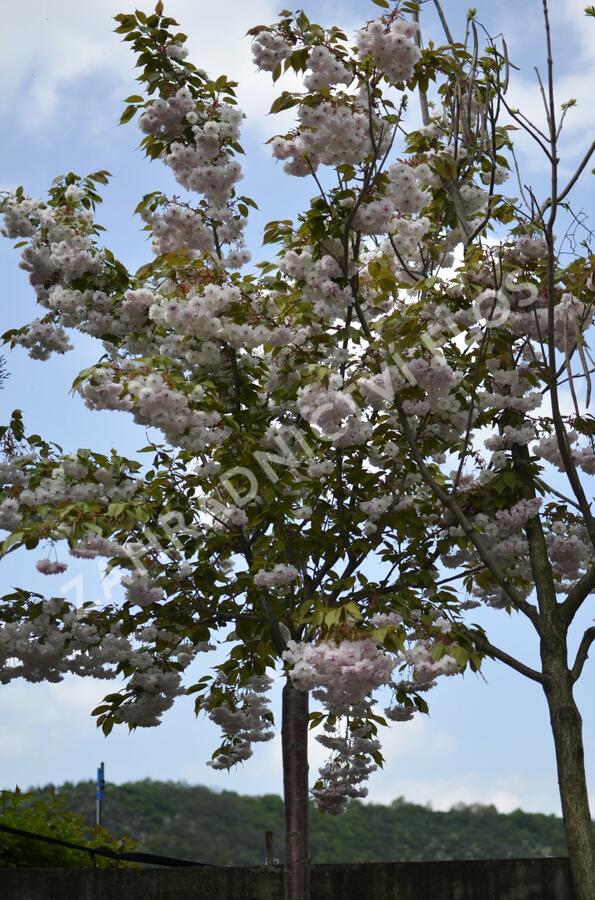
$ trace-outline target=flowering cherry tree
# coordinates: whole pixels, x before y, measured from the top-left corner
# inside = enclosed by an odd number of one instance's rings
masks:
[[[145,195],[137,209],[152,240],[153,259],[133,274],[103,245],[95,214],[107,171],[58,179],[42,201],[19,189],[2,199],[5,235],[16,240],[42,312],[36,321],[3,337],[38,360],[69,351],[72,329],[102,341],[103,357],[79,375],[74,385],[89,408],[127,411],[153,434],[150,464],[84,450],[66,453],[26,431],[18,411],[1,431],[0,526],[8,532],[1,552],[42,547],[37,569],[48,576],[66,571],[67,558],[104,558],[122,573],[123,601],[78,606],[20,588],[2,600],[0,679],[59,680],[67,673],[124,681],[93,713],[107,735],[115,724],[152,727],[181,694],[195,693],[197,708],[220,726],[223,738],[209,765],[224,770],[250,757],[253,745],[275,734],[268,694],[274,669],[285,673],[281,725],[286,813],[286,897],[308,899],[308,727],[330,754],[311,791],[320,810],[341,814],[382,760],[379,727],[427,711],[425,695],[439,677],[477,669],[486,653],[541,684],[549,706],[571,862],[579,900],[595,894],[595,864],[579,712],[573,697],[595,630],[587,629],[575,660],[568,662],[568,632],[576,613],[595,589],[595,524],[588,497],[588,478],[595,473],[588,331],[593,319],[593,263],[586,234],[563,244],[554,231],[570,210],[567,197],[589,162],[592,146],[567,186],[558,184],[558,142],[567,104],[557,113],[547,3],[543,3],[548,55],[543,91],[547,127],[534,125],[506,101],[510,67],[506,45],[489,38],[483,50],[474,10],[468,15],[464,40],[455,42],[439,2],[433,3],[446,36],[443,46],[423,42],[419,3],[375,0],[382,13],[350,37],[283,10],[277,23],[252,29],[254,63],[277,81],[289,69],[302,80],[300,91],[281,91],[271,111],[295,110],[295,126],[269,143],[288,175],[313,180],[316,195],[298,219],[270,222],[263,233],[271,260],[251,265],[243,234],[254,201],[241,193],[241,113],[228,77],[211,78],[187,60],[186,39],[158,2],[154,13],[120,14],[116,30],[136,53],[144,93],[128,97],[122,123],[137,117],[145,154],[169,167],[182,193]],[[497,646],[464,613],[483,603],[529,619],[540,638],[541,667],[535,670]],[[523,129],[540,146],[551,167],[551,193],[544,200],[515,178],[514,129]],[[191,665],[219,644],[230,652],[197,680]],[[379,715],[377,690],[392,698]]]

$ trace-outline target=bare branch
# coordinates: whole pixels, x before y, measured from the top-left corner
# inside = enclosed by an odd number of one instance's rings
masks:
[[[485,638],[477,632],[468,631],[469,636],[478,649],[484,652],[489,656],[502,662],[524,676],[534,681],[543,685],[545,681],[545,676],[540,672],[531,668],[514,657],[492,644]]]
[[[443,11],[439,0],[433,0],[436,9],[439,17],[447,40],[450,44],[454,43],[454,39],[449,27],[446,17]]]
[[[571,671],[571,677],[574,684],[579,678],[588,657],[590,648],[595,639],[595,625],[586,630],[580,643],[574,665]]]
[[[544,220],[545,238],[548,249],[547,272],[548,322],[547,320],[548,367],[552,415],[558,446],[566,475],[580,507],[591,542],[595,548],[595,520],[573,458],[566,428],[561,414],[557,381],[555,328],[556,290],[556,260],[554,228],[558,207],[558,156],[554,85],[552,44],[548,4],[547,0],[542,0],[546,36],[547,58],[547,85],[548,123],[550,131],[551,188],[550,193],[550,214],[546,224]]]
[[[595,150],[595,141],[593,141],[584,156],[572,177],[562,192],[558,196],[556,199],[557,204],[560,204],[567,196],[577,182],[588,163]],[[552,199],[550,198],[542,205],[541,212],[544,213],[552,204]]]
[[[561,612],[566,626],[570,625],[575,615],[582,604],[587,597],[595,588],[595,565],[593,565],[579,580],[570,591],[566,599],[561,605]]]
[[[430,122],[430,116],[427,92],[423,90],[419,86],[419,94],[423,125],[428,126]],[[415,41],[417,46],[420,51],[422,50],[422,39],[421,35],[419,10],[418,9],[413,13],[413,18],[417,25],[417,29],[415,37]]]

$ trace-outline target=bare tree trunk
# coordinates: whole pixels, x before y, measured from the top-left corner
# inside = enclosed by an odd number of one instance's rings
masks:
[[[546,677],[544,688],[549,708],[551,724],[555,747],[560,794],[569,856],[575,887],[576,900],[593,900],[595,896],[595,844],[586,779],[581,717],[573,695],[573,686],[568,668],[565,635],[552,642],[550,636],[544,635],[541,644],[543,670]]]
[[[310,900],[309,823],[308,747],[309,699],[308,692],[298,691],[287,677],[282,696],[282,753],[286,833],[285,900]]]
[[[548,705],[556,756],[558,779],[568,851],[575,887],[576,900],[595,900],[595,844],[586,779],[581,717],[573,695],[573,680],[568,661],[568,626],[563,617],[556,595],[552,569],[541,521],[536,515],[526,526],[530,560],[536,588],[539,611],[538,630],[540,637],[540,654],[542,666],[542,684]],[[529,499],[535,496],[530,473],[528,451],[524,448],[512,450],[516,468],[525,487],[524,496]]]

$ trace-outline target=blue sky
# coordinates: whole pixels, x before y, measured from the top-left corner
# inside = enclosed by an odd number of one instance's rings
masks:
[[[0,190],[23,184],[28,193],[42,197],[54,175],[71,170],[84,174],[104,167],[114,174],[98,218],[108,229],[106,243],[133,269],[146,260],[150,251],[132,211],[143,193],[160,188],[172,194],[174,184],[162,166],[146,163],[136,149],[138,134],[134,126],[117,127],[122,98],[135,92],[132,56],[112,32],[111,15],[128,9],[111,0],[21,0],[3,10],[5,45],[0,56],[0,122],[3,138]],[[459,801],[493,803],[504,811],[518,807],[547,812],[559,811],[553,752],[545,703],[539,688],[499,664],[486,662],[482,675],[449,679],[432,693],[431,716],[394,727],[383,735],[387,767],[370,781],[370,798],[385,803],[399,796],[444,809]],[[105,692],[106,684],[73,679],[57,685],[14,684],[0,689],[0,788],[92,777],[98,761],[105,760],[107,779],[118,782],[144,777],[175,779],[249,793],[281,792],[280,748],[277,741],[258,748],[253,759],[231,775],[215,773],[204,764],[217,744],[217,731],[204,720],[194,718],[191,701],[180,701],[157,730],[117,731],[104,740],[88,713]],[[266,76],[253,72],[245,31],[253,25],[272,21],[282,4],[269,0],[169,0],[165,7],[189,35],[192,61],[214,73],[224,72],[240,82],[240,103],[247,115],[243,143],[247,153],[243,190],[260,203],[249,234],[254,260],[266,257],[257,234],[267,220],[291,216],[306,202],[314,187],[302,180],[288,178],[272,163],[265,140],[284,126],[266,115],[274,93]],[[16,351],[8,356],[12,377],[0,397],[1,419],[13,406],[23,408],[28,427],[72,450],[80,445],[131,454],[144,443],[143,432],[122,414],[91,412],[67,392],[78,370],[93,361],[98,351],[90,339],[77,341],[74,353],[41,364]],[[582,5],[574,0],[555,0],[554,20],[561,101],[575,97],[580,105],[571,113],[563,142],[563,171],[568,175],[594,134],[595,115],[590,90],[595,76],[594,23],[581,15]],[[504,30],[513,60],[520,68],[513,91],[514,102],[530,116],[542,117],[532,66],[542,64],[541,0],[488,2],[477,0],[478,15],[493,33]],[[35,316],[33,296],[8,240],[0,244],[2,274],[1,330],[23,324]],[[530,629],[517,618],[487,610],[476,616],[488,627],[493,641],[528,662],[536,659],[536,642]],[[377,14],[377,7],[366,0],[304,3],[309,16],[353,28]],[[48,591],[48,582],[34,572],[34,555],[15,554],[0,563],[0,589],[20,585]],[[592,791],[595,798],[595,717],[590,702],[595,670],[591,662],[577,691],[584,715]],[[526,140],[519,141],[524,177],[543,195],[547,173],[542,160]],[[94,599],[103,590],[95,562],[69,569],[84,574],[85,599]],[[467,4],[445,0],[454,31],[462,27]],[[593,189],[587,185],[575,198],[578,208],[593,209]],[[313,769],[321,758],[316,744],[312,748]],[[430,15],[427,33],[439,33]]]

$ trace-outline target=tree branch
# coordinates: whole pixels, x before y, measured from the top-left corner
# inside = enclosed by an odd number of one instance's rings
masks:
[[[566,599],[561,605],[561,613],[564,622],[567,627],[571,624],[576,613],[586,598],[595,588],[595,565],[593,565],[579,580],[570,591]]]
[[[556,199],[556,203],[559,204],[563,201],[570,192],[578,180],[588,163],[595,150],[595,141],[593,141],[579,165],[576,171],[564,189]],[[541,212],[544,213],[552,204],[552,199],[550,198],[545,202],[541,208]]]
[[[545,680],[544,675],[540,672],[531,668],[494,645],[490,643],[487,639],[475,632],[469,631],[468,634],[470,638],[477,647],[491,657],[504,663],[519,673],[532,680],[543,685]]]
[[[487,546],[483,538],[467,518],[455,499],[443,489],[432,475],[417,444],[402,406],[398,392],[395,392],[394,400],[403,433],[409,445],[413,457],[423,478],[439,501],[450,510],[477,551],[481,559],[514,607],[524,613],[530,620],[539,633],[539,618],[537,610],[520,595],[516,589],[503,574]]]
[[[418,86],[423,125],[428,126],[430,122],[430,114],[427,95],[427,91],[422,90],[421,86]],[[421,53],[422,47],[422,40],[420,26],[420,21],[419,8],[413,13],[413,19],[416,23],[418,27],[415,36],[415,42]]]
[[[592,626],[585,631],[578,649],[574,665],[571,671],[572,682],[575,683],[579,678],[582,672],[585,663],[588,657],[591,645],[595,640],[595,626]]]
[[[454,43],[454,39],[447,22],[446,17],[443,11],[439,0],[433,0],[436,9],[445,34],[447,40],[450,44]]]

